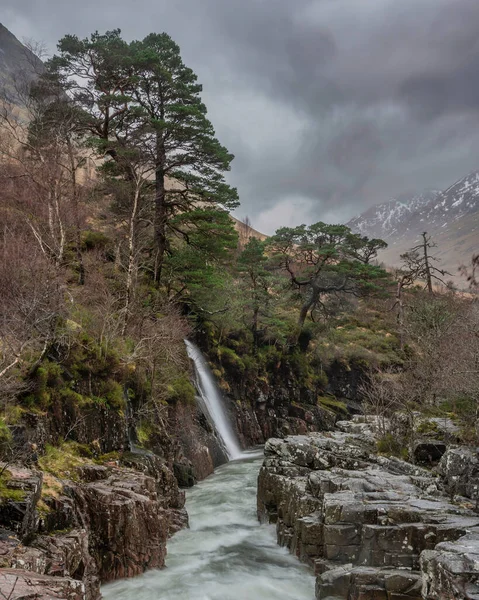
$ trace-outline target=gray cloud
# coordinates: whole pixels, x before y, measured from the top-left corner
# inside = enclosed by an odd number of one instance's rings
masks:
[[[80,6],[76,0],[3,0],[2,20],[16,35],[45,40],[52,50],[57,39],[69,31],[85,37],[92,31],[120,27],[127,38],[139,38],[152,31],[167,31],[180,44],[185,61],[195,70],[204,86],[204,97],[220,140],[236,155],[229,181],[239,188],[242,204],[237,214],[250,216],[254,225],[271,233],[277,225],[320,220],[344,220],[373,204],[408,191],[444,187],[479,165],[479,2],[475,0],[339,0],[155,0],[84,0]]]

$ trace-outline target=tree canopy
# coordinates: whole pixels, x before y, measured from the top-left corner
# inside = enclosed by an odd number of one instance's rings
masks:
[[[224,173],[229,170],[233,156],[218,141],[200,96],[202,89],[195,74],[182,61],[179,47],[166,33],[149,35],[140,41],[127,42],[122,39],[120,29],[103,34],[95,33],[84,40],[70,34],[61,39],[58,45],[59,53],[47,63],[47,71],[42,80],[42,86],[53,88],[61,86],[78,110],[78,126],[83,129],[89,143],[106,164],[113,162],[116,166],[110,167],[113,174],[131,180],[138,176],[138,163],[142,164],[141,177],[149,183],[145,192],[151,195],[153,234],[152,249],[154,279],[160,282],[165,256],[173,251],[171,238],[180,237],[188,244],[190,228],[196,228],[201,220],[206,224],[212,221],[212,212],[226,211],[238,205],[238,193],[226,183]]]
[[[354,234],[346,225],[330,225],[319,222],[309,226],[301,225],[294,228],[284,227],[277,230],[276,234],[268,240],[267,245],[277,266],[289,275],[292,285],[298,288],[302,295],[302,303],[298,321],[299,329],[303,326],[307,316],[324,305],[323,299],[327,295],[348,294],[358,296],[369,294],[380,290],[379,282],[388,276],[381,267],[371,264],[371,260],[377,256],[377,251],[387,245],[381,240],[374,240]]]

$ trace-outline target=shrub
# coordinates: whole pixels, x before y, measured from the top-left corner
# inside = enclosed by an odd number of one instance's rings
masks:
[[[154,432],[154,426],[150,422],[141,421],[137,427],[136,432],[138,441],[142,446],[147,445],[150,439]]]
[[[186,375],[182,375],[167,386],[167,392],[168,394],[167,401],[173,404],[180,402],[186,404],[194,404],[196,395],[195,387],[191,383]]]
[[[82,245],[82,249],[88,251],[97,249],[98,250],[103,250],[108,246],[110,242],[110,238],[102,232],[89,230],[83,234]]]
[[[114,380],[108,379],[100,385],[99,395],[104,399],[109,407],[113,409],[120,410],[125,409],[125,400],[123,388],[121,384]]]
[[[233,349],[223,346],[218,346],[218,356],[220,361],[226,370],[230,371],[234,375],[238,376],[242,374],[245,369],[245,365],[243,361]]]
[[[408,457],[408,453],[407,448],[404,447],[397,438],[396,438],[390,433],[386,433],[384,436],[377,440],[377,453],[389,456],[393,456],[402,458],[406,460]]]

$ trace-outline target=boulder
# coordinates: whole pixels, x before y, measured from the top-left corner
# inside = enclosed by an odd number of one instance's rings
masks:
[[[476,500],[479,496],[479,459],[477,450],[461,447],[455,447],[453,448],[448,448],[444,454],[438,466],[438,472],[441,474],[446,486],[447,492],[452,496],[458,495]]]

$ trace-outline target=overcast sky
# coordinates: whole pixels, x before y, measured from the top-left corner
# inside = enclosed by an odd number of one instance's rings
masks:
[[[239,189],[241,204],[237,216],[249,216],[255,228],[271,234],[278,226],[319,221],[343,222],[368,207],[402,193],[445,187],[479,165],[479,0],[0,0],[0,21],[18,37],[44,41],[52,52],[58,39],[68,32],[86,36],[95,30],[121,28],[126,39],[141,38],[151,32],[166,31],[179,43],[185,63],[194,69],[204,87],[203,97],[220,140],[236,156],[228,180]]]

